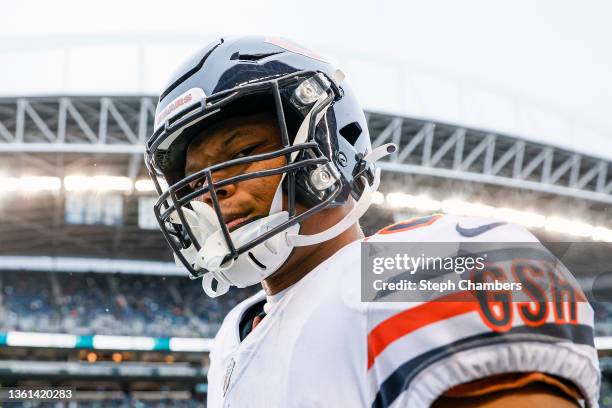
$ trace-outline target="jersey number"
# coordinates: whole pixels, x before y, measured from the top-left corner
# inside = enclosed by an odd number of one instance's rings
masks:
[[[552,313],[556,324],[577,324],[578,318],[577,301],[583,299],[581,291],[562,278],[553,264],[520,259],[513,261],[511,268],[512,281],[521,283],[521,292],[508,290],[494,291],[474,291],[478,300],[480,316],[488,327],[495,331],[501,332],[509,330],[518,317],[525,325],[536,327],[546,323]],[[494,264],[487,264],[483,269],[472,273],[472,282],[509,281],[508,273],[502,266]]]

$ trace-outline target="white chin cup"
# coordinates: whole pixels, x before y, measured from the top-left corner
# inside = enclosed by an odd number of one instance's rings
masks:
[[[210,271],[203,275],[202,287],[208,296],[215,297],[222,295],[228,291],[230,286],[245,287],[259,283],[276,271],[286,260],[289,256],[293,247],[287,240],[287,234],[297,234],[299,230],[299,224],[295,224],[235,258],[222,264],[223,259],[229,252],[222,230],[215,212],[211,207],[200,201],[191,201],[193,210],[183,208],[184,215],[194,235],[202,245],[198,252],[193,245],[181,252],[196,270],[204,269]],[[233,244],[237,249],[259,237],[271,229],[290,219],[286,210],[251,222],[230,233]],[[170,218],[172,222],[181,223],[178,214],[173,214]],[[213,290],[212,282],[213,278],[217,281],[217,289]]]

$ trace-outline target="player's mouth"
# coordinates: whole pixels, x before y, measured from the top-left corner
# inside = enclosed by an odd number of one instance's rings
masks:
[[[224,220],[227,226],[229,231],[231,232],[249,223],[258,219],[262,218],[264,216],[257,216],[246,214],[239,214],[235,215],[228,215]]]

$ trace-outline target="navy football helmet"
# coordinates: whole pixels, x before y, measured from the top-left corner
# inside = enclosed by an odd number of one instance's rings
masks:
[[[394,150],[394,145],[384,145],[372,151],[366,120],[362,109],[340,71],[317,55],[286,40],[262,37],[219,39],[198,52],[181,67],[160,95],[155,118],[154,132],[147,142],[145,160],[160,197],[153,208],[162,232],[175,254],[175,259],[186,267],[193,277],[203,277],[203,288],[212,297],[226,292],[231,285],[242,287],[258,283],[282,266],[295,246],[311,245],[333,238],[352,225],[367,209],[379,181],[379,171],[373,163]],[[186,150],[192,139],[204,129],[220,120],[261,111],[275,112],[281,133],[283,147],[276,151],[239,158],[210,166],[186,177],[184,173]],[[230,232],[225,224],[216,189],[245,180],[271,175],[282,175],[268,217],[257,219]],[[330,207],[345,204],[350,196],[357,202],[346,217],[330,229],[308,236],[299,234],[299,223],[316,213]],[[241,174],[221,180],[214,180],[214,173],[229,167],[283,156],[287,163],[277,168]],[[301,214],[296,214],[296,202],[309,209]],[[199,197],[210,194],[212,206],[205,204]],[[282,193],[287,196],[288,209],[282,209]]]

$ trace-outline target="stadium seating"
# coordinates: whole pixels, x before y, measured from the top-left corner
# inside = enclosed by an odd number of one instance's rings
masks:
[[[82,335],[92,334],[133,335],[160,337],[213,337],[224,315],[236,304],[256,290],[233,290],[218,300],[210,299],[204,293],[198,281],[192,281],[186,277],[169,277],[141,275],[78,273],[3,272],[0,275],[0,311],[5,318],[0,322],[0,332],[10,330],[67,333]]]
[[[256,291],[256,287],[240,290],[234,289],[220,299],[211,299],[204,294],[198,281],[193,281],[185,277],[169,277],[140,275],[80,273],[0,272],[0,311],[5,318],[0,322],[0,331],[12,330],[68,333],[80,335],[97,334],[166,337],[213,337],[225,314],[236,304]],[[597,336],[612,336],[612,305],[608,303],[594,303]]]

